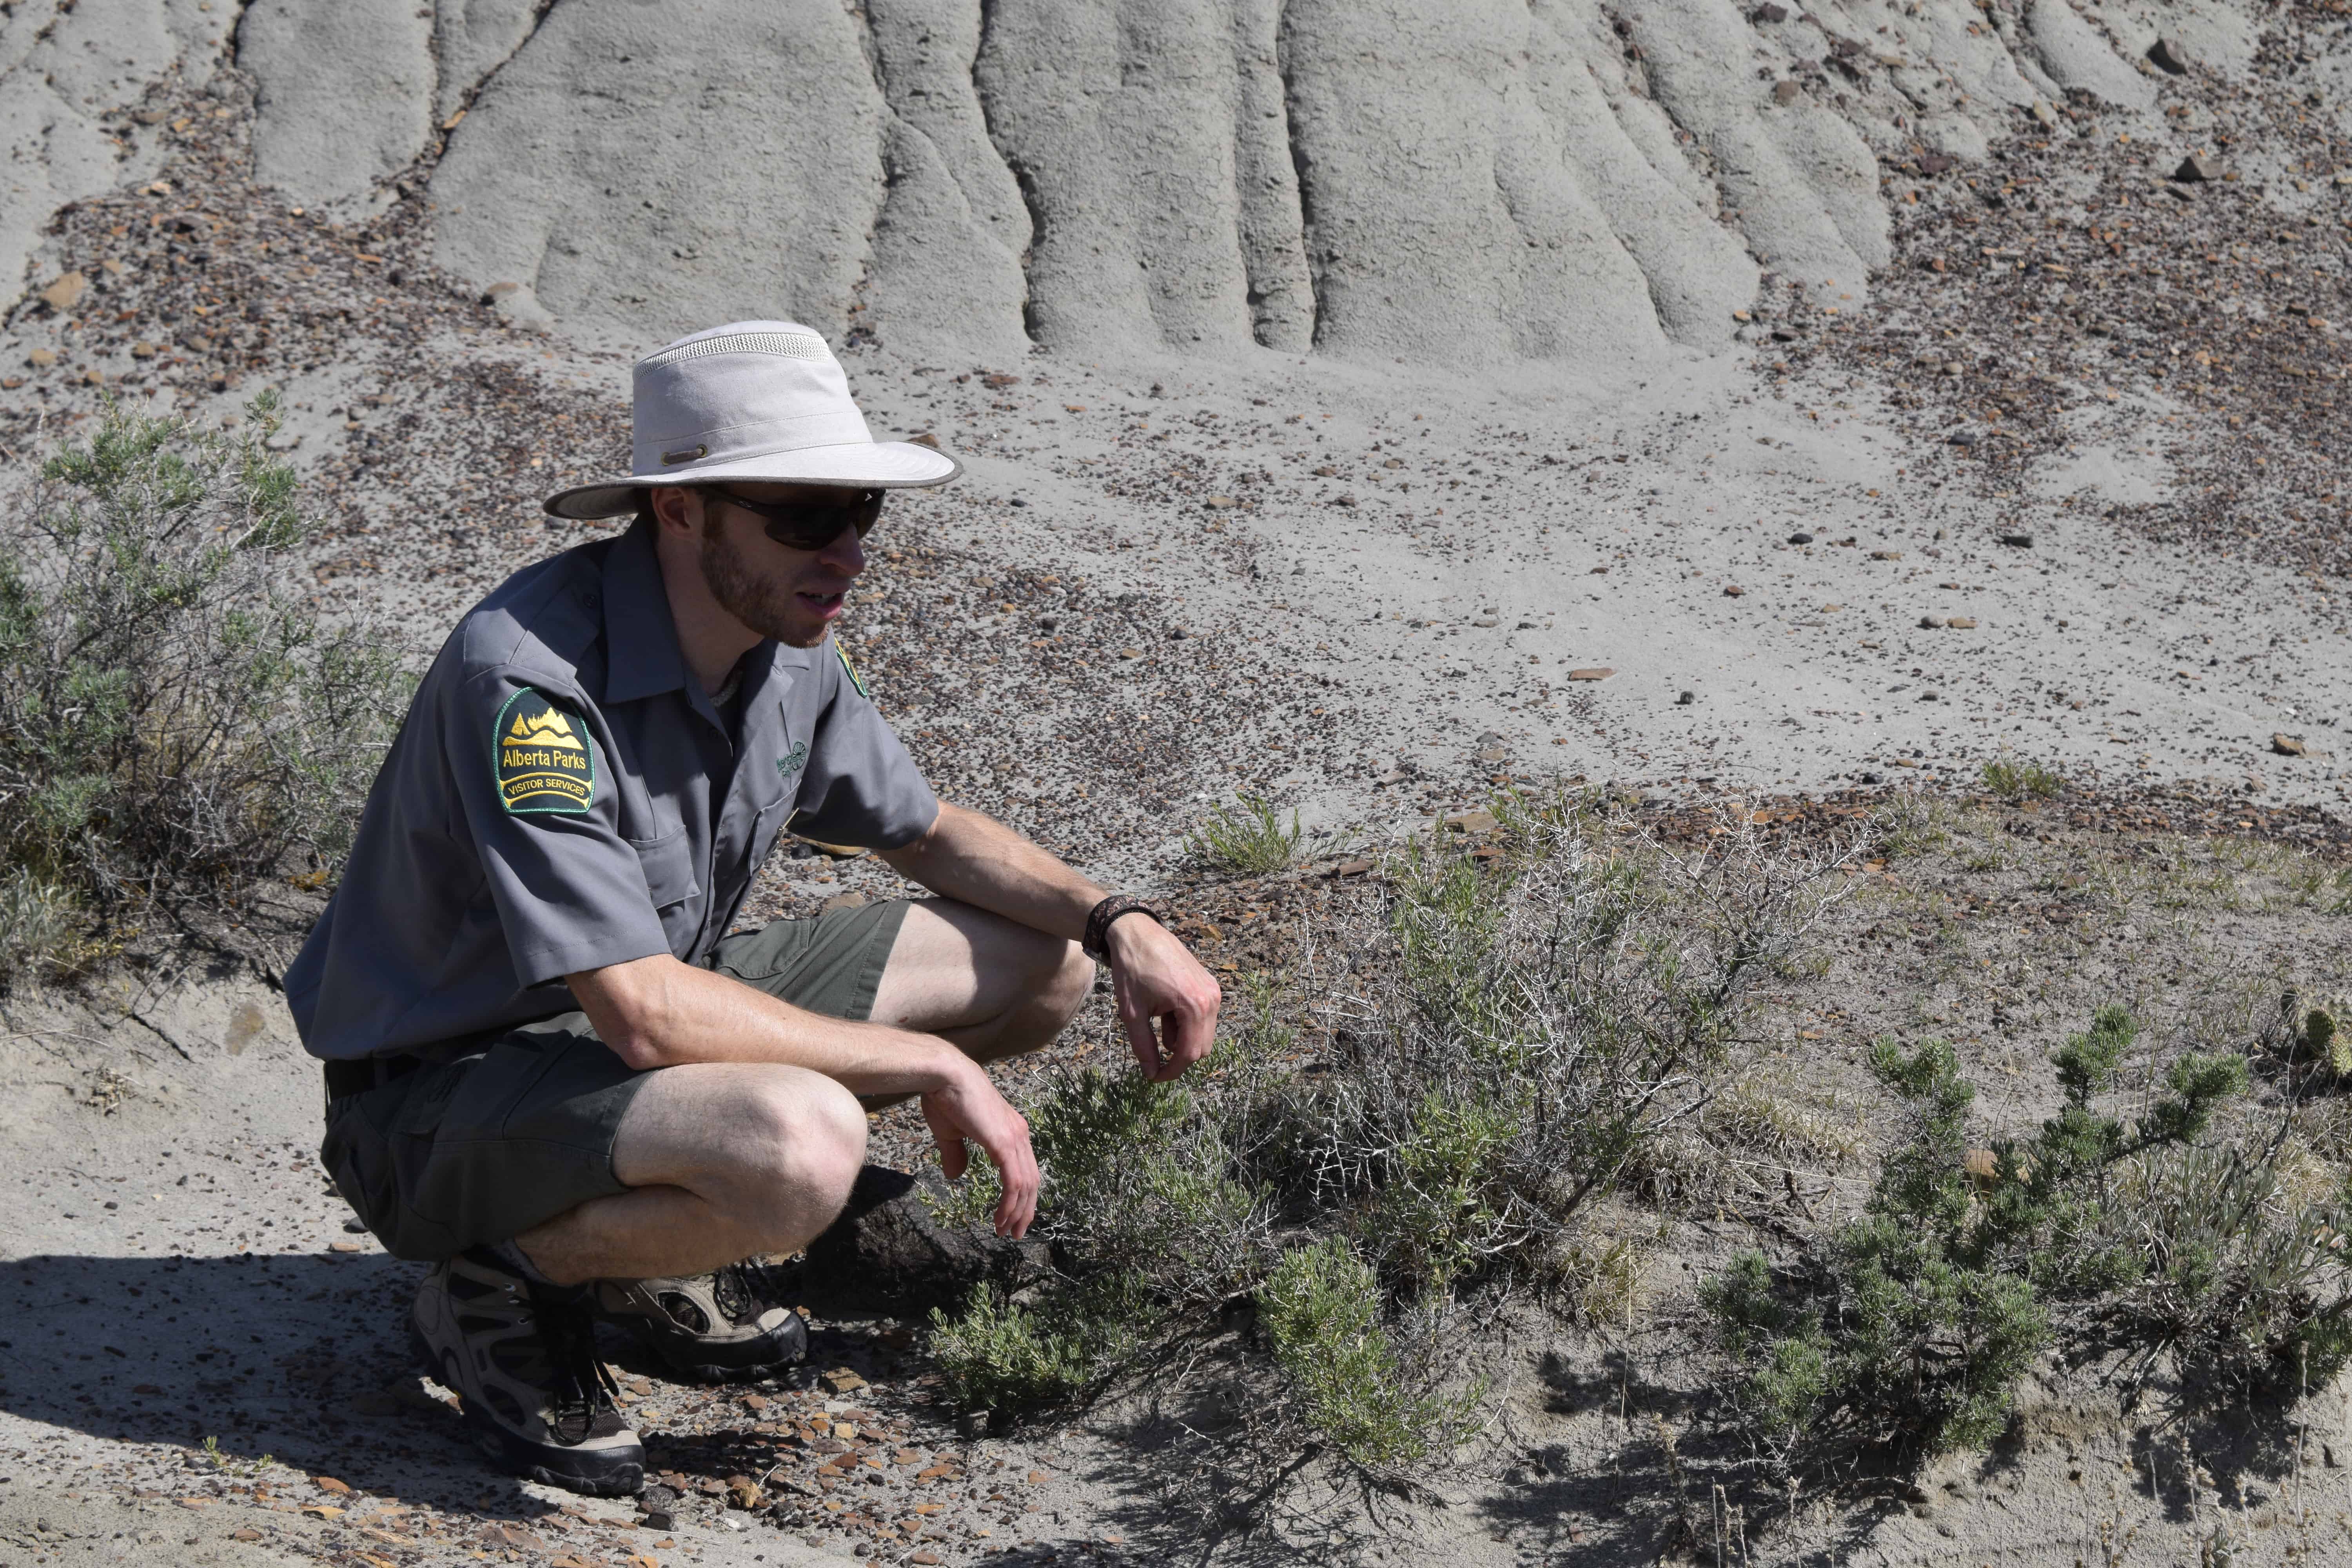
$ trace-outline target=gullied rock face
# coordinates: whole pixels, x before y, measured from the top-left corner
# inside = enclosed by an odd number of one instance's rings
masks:
[[[2160,31],[2200,69],[2242,71],[2255,34],[2248,0],[1820,1],[1812,5],[1695,0],[254,0],[229,47],[256,86],[256,172],[301,201],[363,203],[399,176],[428,169],[442,263],[474,285],[524,284],[556,319],[644,343],[727,316],[791,315],[844,340],[876,334],[1002,360],[1037,342],[1074,353],[1139,351],[1623,368],[1726,342],[1764,274],[1861,300],[1889,245],[1875,159],[1921,151],[1973,159],[2069,90],[2144,109],[2156,92],[2143,55]],[[0,275],[17,278],[48,210],[126,175],[96,122],[167,69],[211,71],[224,20],[181,0],[24,0],[0,24],[0,125],[16,177],[0,188]]]

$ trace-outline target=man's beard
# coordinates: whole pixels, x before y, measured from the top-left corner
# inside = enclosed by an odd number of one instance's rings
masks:
[[[812,646],[824,637],[823,626],[813,639],[794,625],[795,595],[754,574],[726,538],[723,530],[705,524],[699,555],[699,566],[709,590],[720,606],[752,631],[792,646]]]

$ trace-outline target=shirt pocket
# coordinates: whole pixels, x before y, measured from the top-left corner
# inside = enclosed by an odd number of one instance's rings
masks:
[[[668,834],[653,839],[629,840],[640,861],[651,904],[661,917],[667,932],[675,943],[682,926],[691,936],[693,901],[702,890],[696,876],[690,837],[683,826]]]

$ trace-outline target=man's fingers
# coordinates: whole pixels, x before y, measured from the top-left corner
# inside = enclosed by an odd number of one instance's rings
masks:
[[[942,1173],[950,1181],[959,1179],[964,1174],[969,1163],[969,1153],[964,1142],[961,1137],[938,1136],[935,1140],[940,1150]]]
[[[1167,1076],[1159,1035],[1155,1027],[1155,1020],[1145,1007],[1129,1000],[1121,1005],[1122,1022],[1135,1057],[1147,1078],[1156,1080]]]

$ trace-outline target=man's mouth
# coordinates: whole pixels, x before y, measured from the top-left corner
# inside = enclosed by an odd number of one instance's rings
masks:
[[[846,595],[841,592],[822,594],[801,590],[795,596],[803,605],[821,616],[829,616],[840,614]]]

